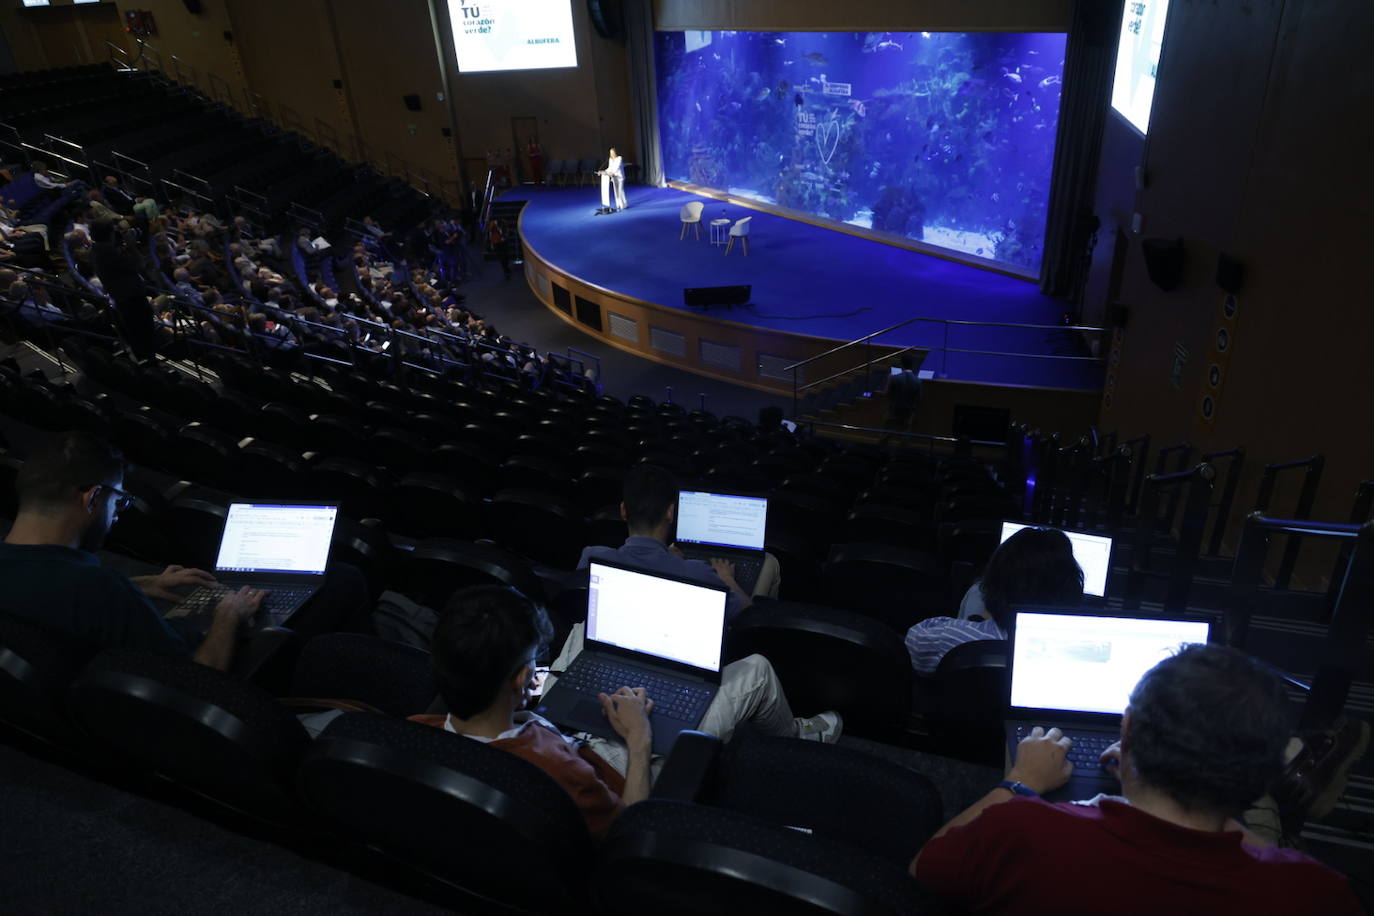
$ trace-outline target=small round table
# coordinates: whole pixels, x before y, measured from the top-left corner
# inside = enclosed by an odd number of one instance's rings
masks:
[[[720,218],[711,221],[710,226],[710,243],[713,245],[726,245],[728,237],[728,228],[732,221],[727,218]]]

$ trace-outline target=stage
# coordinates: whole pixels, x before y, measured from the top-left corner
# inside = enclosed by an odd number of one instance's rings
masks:
[[[1041,294],[1030,281],[756,209],[668,188],[627,186],[628,210],[598,216],[599,187],[571,188],[518,188],[501,197],[501,202],[528,200],[519,220],[528,281],[538,297],[565,320],[618,347],[664,362],[763,390],[791,392],[792,381],[784,366],[917,316],[922,319],[881,337],[875,353],[913,345],[926,351],[924,366],[942,381],[1086,392],[1101,390],[1102,362],[1090,359],[1079,334],[1062,329],[1063,304]],[[683,305],[683,288],[744,284],[754,289],[748,306],[689,309]],[[751,217],[748,257],[737,243],[730,254],[710,242],[711,220]],[[868,358],[859,346],[808,367],[801,382],[820,380]],[[680,241],[679,208],[692,199],[705,202],[699,241],[691,231]],[[977,322],[1057,326],[1048,328],[1015,328]]]

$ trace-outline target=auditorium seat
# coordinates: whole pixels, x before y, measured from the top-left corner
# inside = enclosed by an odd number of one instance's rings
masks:
[[[510,753],[429,726],[368,713],[339,716],[322,732],[300,766],[299,786],[311,807],[347,832],[361,848],[378,851],[389,868],[406,872],[413,881],[441,883],[447,905],[462,911],[541,912],[588,912],[584,889],[593,849],[583,818],[566,791],[538,767]]]
[[[848,513],[845,524],[836,539],[848,543],[872,543],[885,544],[933,553],[935,546],[934,526],[917,513],[900,507],[875,503],[865,503],[856,506]]]
[[[844,716],[844,733],[900,744],[907,728],[911,691],[911,665],[900,635],[880,622],[860,613],[788,601],[757,601],[734,620],[727,635],[727,659],[734,660],[756,653],[770,660],[796,715],[808,715],[827,710],[837,710]]]
[[[167,508],[158,520],[167,532],[178,564],[208,570],[214,569],[231,498],[228,494],[183,482],[169,491]]]
[[[929,897],[904,869],[843,843],[820,839],[734,811],[672,800],[652,798],[628,808],[615,822],[601,846],[591,881],[596,911],[614,916],[697,916],[705,912],[792,914],[885,914],[931,912]]]
[[[380,713],[399,718],[423,712],[430,707],[438,693],[429,652],[413,646],[358,633],[333,633],[316,636],[305,643],[295,664],[288,693],[295,701],[286,704],[300,710],[306,706],[300,700],[314,698],[322,701],[339,700],[365,704]]]
[[[292,784],[300,759],[311,744],[308,734],[294,716],[266,692],[239,678],[191,661],[113,649],[98,654],[70,687],[70,714],[88,734],[127,758],[138,760],[173,786],[227,810],[272,825],[306,825],[312,820],[298,802]]]
[[[343,514],[355,519],[378,518],[386,510],[386,496],[390,486],[390,479],[365,462],[347,458],[323,456],[311,469],[310,476],[312,491],[307,495],[313,500],[339,502]]]
[[[569,501],[553,494],[527,489],[498,490],[490,503],[485,505],[487,529],[501,545],[536,562],[566,570],[573,569],[586,542],[585,525],[580,511]]]
[[[945,654],[932,678],[916,678],[916,691],[926,695],[916,701],[927,711],[927,724],[935,747],[940,754],[1000,768],[1004,765],[1006,749],[1002,720],[1009,691],[1007,661],[1008,643],[1003,640],[978,640],[958,645]]]
[[[389,530],[415,538],[443,537],[467,540],[479,539],[484,533],[480,512],[480,501],[457,478],[429,472],[416,472],[403,476],[389,493],[380,517]]]
[[[88,744],[83,735],[75,726],[66,711],[66,690],[95,654],[97,647],[6,614],[0,614],[0,721],[42,742],[71,750]]]
[[[494,584],[513,586],[537,601],[543,598],[543,589],[538,579],[525,561],[502,547],[486,543],[472,543],[445,538],[423,540],[410,550],[398,552],[391,588],[436,611],[442,611],[450,596],[456,591],[467,586]]]
[[[881,544],[833,544],[823,568],[828,604],[862,612],[882,621],[902,634],[914,623],[943,611],[947,600],[947,585],[943,572],[934,558],[922,552]]]

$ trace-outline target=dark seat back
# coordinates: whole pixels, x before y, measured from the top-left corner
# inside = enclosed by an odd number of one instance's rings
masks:
[[[295,665],[290,690],[291,696],[351,700],[365,703],[388,715],[403,717],[426,711],[438,693],[429,653],[419,648],[363,634],[335,633],[317,636],[306,643]]]
[[[903,868],[843,844],[814,837],[734,811],[671,800],[651,799],[629,807],[613,825],[601,848],[591,890],[599,912],[627,916],[698,916],[702,913],[841,914],[848,916],[926,912],[927,897]]]
[[[911,664],[900,635],[880,622],[859,613],[791,602],[759,601],[733,622],[727,640],[728,659],[734,660],[755,652],[769,660],[785,688],[789,703],[798,714],[805,715],[833,709],[843,713],[845,732],[878,740],[898,741],[906,730],[911,694]]]
[[[0,720],[46,742],[75,747],[81,740],[65,709],[66,689],[96,652],[96,646],[50,631],[21,618],[0,613]]]
[[[933,701],[930,726],[942,753],[991,766],[1002,767],[1005,759],[1005,739],[1002,722],[1009,693],[1007,658],[1008,644],[1006,640],[978,640],[956,646],[941,659],[933,679]]]
[[[592,851],[584,821],[567,792],[536,766],[507,752],[429,726],[367,713],[341,715],[326,728],[300,766],[301,793],[313,807],[389,857],[441,881],[475,902],[546,912],[585,912],[582,890]]]
[[[291,787],[291,778],[311,739],[296,718],[268,693],[240,679],[186,659],[163,657],[113,648],[97,655],[69,689],[69,707],[72,717],[94,737],[129,758],[138,760],[176,785],[227,808],[269,823],[301,822],[303,814]]]

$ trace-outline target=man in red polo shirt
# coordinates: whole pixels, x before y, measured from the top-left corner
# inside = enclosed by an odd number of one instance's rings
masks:
[[[1123,797],[1100,797],[1090,802],[1051,804],[1037,797],[1066,784],[1073,766],[1065,757],[1072,742],[1057,729],[1036,729],[1020,744],[1010,777],[938,831],[911,863],[911,872],[924,884],[976,913],[1133,914],[1234,913],[1363,914],[1344,876],[1296,851],[1264,845],[1234,820],[1275,783],[1289,737],[1286,696],[1278,677],[1244,654],[1221,646],[1191,645],[1147,672],[1133,691],[1122,725],[1121,741],[1103,757],[1120,775]]]

